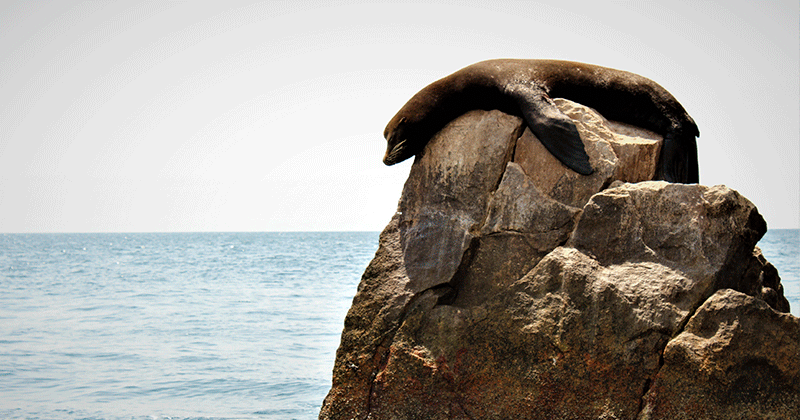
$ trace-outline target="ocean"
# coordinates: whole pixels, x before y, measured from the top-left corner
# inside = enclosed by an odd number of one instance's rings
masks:
[[[364,270],[377,248],[378,232],[348,232],[340,233],[198,233],[84,234],[0,234],[0,419],[315,419],[330,385],[332,368],[345,316]],[[766,256],[779,270],[794,315],[800,314],[800,230],[770,230],[759,244]]]

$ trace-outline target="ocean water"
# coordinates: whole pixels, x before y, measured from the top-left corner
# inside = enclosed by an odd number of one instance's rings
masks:
[[[315,419],[330,384],[332,367],[345,316],[362,273],[377,248],[378,232],[360,233],[7,234],[0,236],[0,419]],[[759,244],[767,258],[779,269],[794,315],[800,314],[800,230],[771,230]]]
[[[333,363],[345,316],[362,273],[377,248],[378,233],[177,233],[169,234],[70,234],[0,235],[0,419],[156,419],[183,418],[258,419],[314,419],[329,388]]]

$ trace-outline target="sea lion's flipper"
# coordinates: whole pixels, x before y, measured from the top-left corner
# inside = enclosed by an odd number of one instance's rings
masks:
[[[512,96],[517,100],[522,114],[532,132],[552,155],[569,168],[582,175],[588,175],[594,172],[577,129],[572,120],[561,112],[554,103],[541,89],[524,86],[515,86],[511,91]]]
[[[669,182],[678,183],[699,183],[699,173],[697,153],[697,148],[694,134],[687,136],[671,130],[664,137],[660,159],[661,159],[661,178]]]

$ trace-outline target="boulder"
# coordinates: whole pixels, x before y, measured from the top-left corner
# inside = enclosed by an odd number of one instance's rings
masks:
[[[580,175],[565,166],[549,153],[530,130],[526,129],[517,142],[514,159],[530,177],[538,189],[548,196],[565,204],[580,208],[588,201],[591,196],[617,180],[625,182],[637,182],[654,179],[662,142],[661,136],[653,132],[621,123],[608,121],[593,109],[562,98],[555,98],[554,101],[560,110],[575,122],[595,172],[589,176]]]
[[[322,406],[319,419],[616,419],[737,418],[742,412],[754,418],[800,418],[800,320],[790,315],[777,272],[755,246],[767,227],[753,203],[727,187],[673,184],[653,180],[661,141],[644,131],[607,122],[589,108],[557,99],[557,106],[575,120],[596,173],[585,178],[571,172],[545,151],[519,118],[496,111],[473,111],[453,121],[438,134],[416,158],[394,216],[380,236],[379,249],[364,274],[348,314],[336,358],[331,389]]]
[[[500,180],[513,151],[513,147],[522,127],[521,119],[499,112],[474,111],[454,121],[432,139],[416,160],[411,170],[398,206],[398,212],[404,263],[413,293],[448,282],[457,268],[486,216],[488,202]]]
[[[669,418],[674,419],[797,419],[800,412],[800,376],[798,360],[800,356],[800,325],[797,318],[774,310],[763,300],[729,289],[721,289],[703,303],[680,334],[668,343],[663,353],[664,362],[645,398],[641,419]]]

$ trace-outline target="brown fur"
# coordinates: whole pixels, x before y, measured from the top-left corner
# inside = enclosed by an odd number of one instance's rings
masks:
[[[409,100],[391,120],[387,126],[384,135],[388,143],[384,161],[388,166],[402,161],[420,152],[435,133],[456,117],[471,109],[499,109],[509,113],[522,116],[547,149],[564,164],[581,174],[590,174],[592,170],[575,127],[570,119],[558,111],[550,98],[561,97],[592,107],[607,118],[646,128],[664,136],[657,177],[672,182],[695,183],[699,181],[697,159],[696,138],[699,134],[697,126],[678,101],[660,85],[644,77],[628,72],[587,64],[566,61],[501,59],[476,63],[428,85]]]

